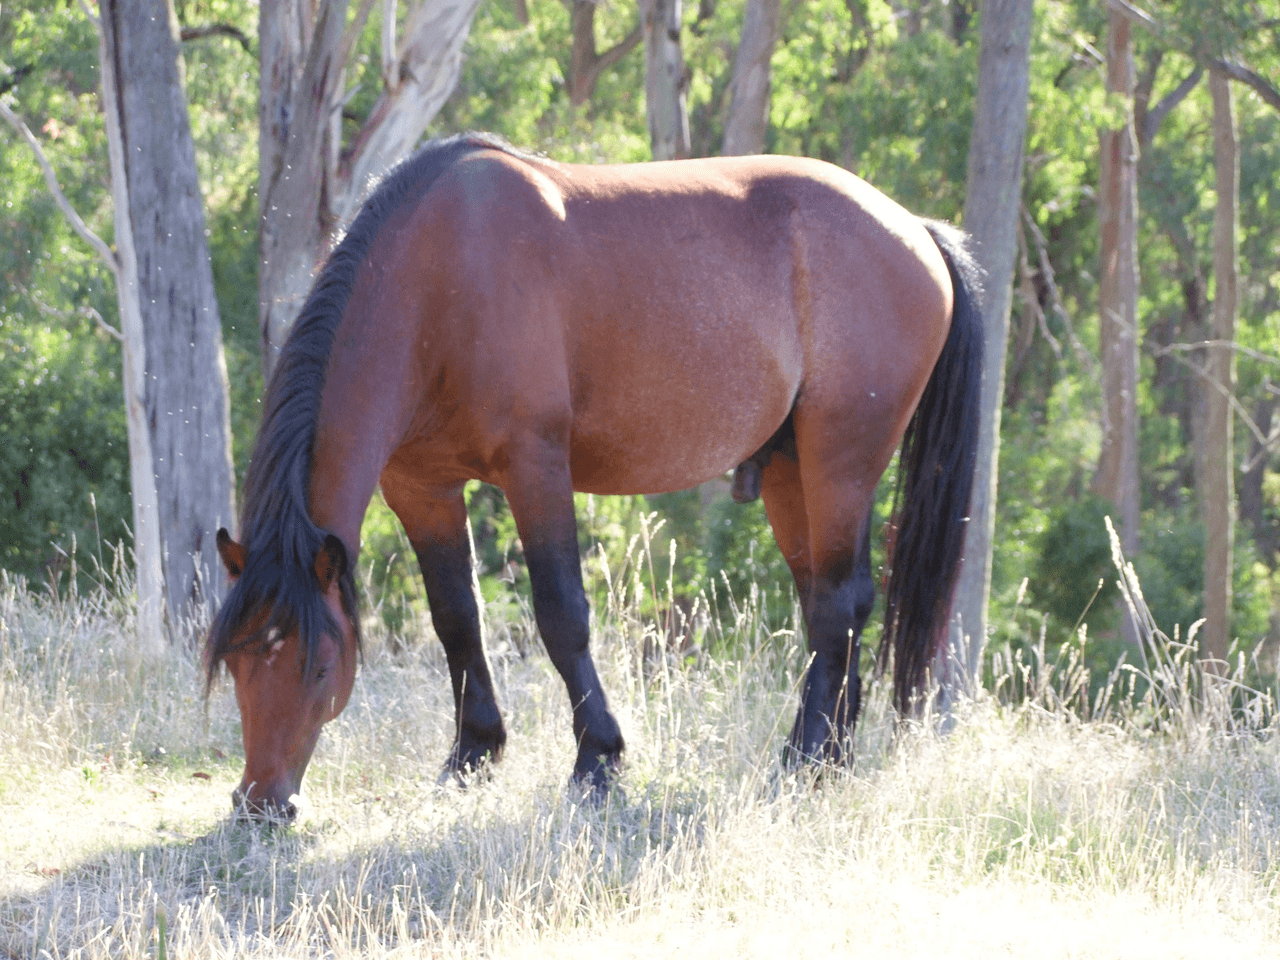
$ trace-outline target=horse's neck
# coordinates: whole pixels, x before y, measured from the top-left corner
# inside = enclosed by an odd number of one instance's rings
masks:
[[[408,428],[414,407],[415,389],[421,378],[414,376],[411,352],[377,351],[373,347],[387,342],[412,343],[410,338],[380,336],[344,337],[342,327],[337,334],[321,399],[313,448],[309,507],[313,521],[340,537],[351,552],[358,547],[361,524],[384,467]]]

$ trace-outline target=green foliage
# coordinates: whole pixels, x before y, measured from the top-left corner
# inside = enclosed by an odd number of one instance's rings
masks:
[[[726,497],[714,502],[708,512],[706,546],[709,576],[716,581],[717,590],[726,589],[740,601],[751,593],[753,587],[762,593],[768,612],[775,618],[789,616],[791,611],[789,597],[794,591],[792,576],[774,540],[761,500],[742,506]]]
[[[0,273],[0,567],[38,579],[63,569],[74,543],[84,555],[97,555],[124,538],[132,517],[118,345],[78,309],[89,306],[114,323],[115,306],[110,275],[71,230],[56,207],[28,148],[6,124],[0,130]],[[66,195],[99,234],[110,234],[110,210],[101,164],[94,162],[94,151],[106,149],[96,118],[96,41],[90,24],[75,7],[44,11],[6,6],[0,9],[0,79],[13,84],[11,92],[29,126],[40,133]]]
[[[47,567],[63,569],[57,551],[71,552],[73,541],[92,555],[124,539],[129,516],[128,481],[129,466],[119,379],[119,353],[116,344],[82,318],[33,324],[7,313],[0,317],[0,492],[0,567],[38,579]]]
[[[1080,622],[1088,623],[1092,632],[1113,626],[1117,593],[1115,585],[1116,575],[1104,520],[1113,511],[1109,503],[1093,495],[1085,495],[1078,499],[1065,503],[1051,514],[1048,526],[1042,534],[1037,565],[1031,578],[1031,594],[1035,605],[1050,616],[1059,641],[1068,638]]]

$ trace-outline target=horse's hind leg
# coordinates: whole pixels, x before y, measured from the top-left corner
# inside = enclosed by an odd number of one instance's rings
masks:
[[[500,759],[506,736],[482,640],[478,607],[473,587],[473,559],[464,498],[460,495],[443,502],[409,497],[384,484],[384,495],[404,526],[421,569],[435,630],[445,650],[455,702],[455,741],[445,766],[447,773],[466,773],[487,761]]]
[[[861,701],[861,680],[859,674],[860,636],[874,602],[874,582],[870,567],[870,507],[874,486],[830,482],[826,473],[810,470],[807,475],[790,455],[775,454],[764,472],[763,497],[779,545],[792,570],[802,600],[811,659],[802,690],[801,701],[786,752],[787,761],[810,760],[841,763],[849,758],[851,740]]]
[[[619,764],[624,744],[617,722],[610,712],[589,649],[589,610],[582,579],[571,481],[567,463],[549,451],[520,458],[505,491],[522,540],[531,581],[534,609],[539,631],[551,660],[567,687],[573,714],[573,730],[578,747],[572,778],[600,793],[607,788]]]

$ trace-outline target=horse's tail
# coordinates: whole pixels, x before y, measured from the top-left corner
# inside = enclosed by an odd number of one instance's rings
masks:
[[[913,699],[923,692],[930,667],[946,634],[952,598],[962,556],[979,437],[983,334],[981,303],[983,271],[970,252],[967,235],[946,224],[929,221],[924,223],[946,262],[954,290],[954,305],[948,337],[903,439],[895,500],[898,527],[886,594],[886,610],[879,658],[882,669],[893,654],[895,704],[901,713],[911,710]]]

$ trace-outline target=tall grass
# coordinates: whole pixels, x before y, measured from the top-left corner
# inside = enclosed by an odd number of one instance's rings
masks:
[[[951,734],[939,738],[932,723],[899,726],[882,683],[870,684],[852,770],[787,772],[778,763],[805,657],[797,624],[773,631],[757,597],[707,596],[680,625],[661,603],[669,564],[638,551],[623,571],[607,572],[594,635],[597,660],[629,745],[621,786],[601,808],[582,804],[565,783],[574,756],[567,699],[528,623],[504,618],[490,624],[489,646],[510,736],[505,761],[467,789],[436,782],[454,727],[447,671],[435,640],[393,645],[372,621],[367,656],[348,710],[326,730],[306,778],[306,804],[297,826],[276,829],[231,823],[229,793],[241,773],[238,719],[228,683],[204,703],[197,654],[181,649],[160,663],[132,657],[132,613],[114,590],[60,597],[0,578],[0,951],[16,957],[429,956],[725,956],[830,955],[1118,957],[1195,956],[1230,948],[1235,956],[1274,956],[1280,944],[1276,851],[1280,838],[1280,766],[1269,698],[1233,676],[1205,675],[1190,643],[1147,629],[1146,661],[1119,668],[1099,689],[1070,650],[1052,662],[1041,647],[990,665],[996,691],[959,705]],[[734,659],[700,653],[705,645],[739,651]],[[1125,580],[1131,602],[1143,611],[1137,580]]]

